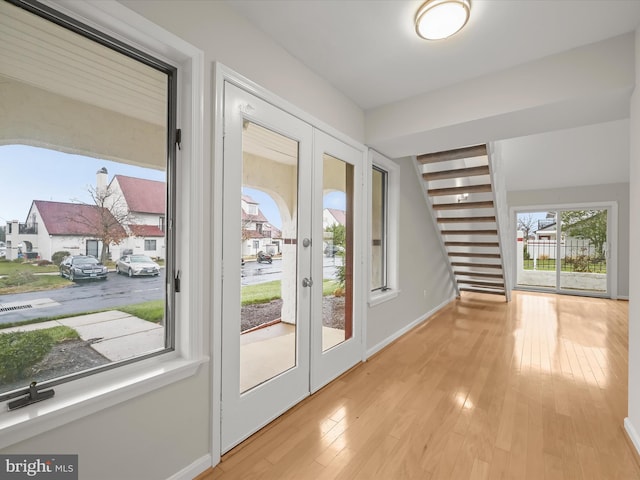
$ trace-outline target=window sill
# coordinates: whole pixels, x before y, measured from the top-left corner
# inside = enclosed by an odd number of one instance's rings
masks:
[[[394,289],[390,289],[383,292],[379,292],[371,293],[369,299],[368,303],[369,307],[372,307],[393,299],[397,297],[401,290]]]
[[[12,411],[0,411],[0,449],[24,440],[141,395],[194,375],[202,364],[208,361],[207,356],[197,360],[188,360],[175,354],[168,354],[165,356],[153,358],[53,387],[56,393],[53,398]]]

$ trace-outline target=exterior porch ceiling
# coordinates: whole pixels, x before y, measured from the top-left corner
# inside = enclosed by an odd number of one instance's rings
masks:
[[[156,125],[165,126],[167,115],[167,79],[165,74],[50,22],[6,2],[0,2],[0,75],[19,82],[80,102]]]

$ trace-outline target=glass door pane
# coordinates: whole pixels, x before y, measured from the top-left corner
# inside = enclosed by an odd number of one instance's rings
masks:
[[[322,329],[322,350],[325,351],[351,338],[353,331],[353,217],[352,209],[353,203],[353,166],[328,154],[323,154],[323,278]]]
[[[297,222],[296,213],[298,186],[298,142],[254,123],[245,120],[243,127],[242,141],[243,155],[243,179],[241,197],[242,219],[240,237],[242,246],[240,267],[241,273],[240,357],[240,392],[244,392],[280,374],[296,365],[296,313],[297,259]]]
[[[557,240],[556,211],[540,211],[536,212],[517,213],[517,271],[516,282],[519,287],[548,288],[555,289],[557,285],[556,263],[557,255]]]
[[[560,289],[576,292],[591,293],[604,293],[608,292],[607,275],[607,233],[608,213],[606,209],[587,209],[585,210],[569,210],[558,212],[561,219],[561,229],[560,256],[562,260],[560,272]]]

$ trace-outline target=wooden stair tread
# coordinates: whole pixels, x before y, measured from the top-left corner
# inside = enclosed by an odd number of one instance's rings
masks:
[[[428,189],[427,193],[432,196],[455,195],[467,193],[478,193],[491,192],[492,188],[491,184],[480,184],[478,185],[474,185],[455,187]]]
[[[491,258],[498,259],[502,256],[498,253],[484,253],[462,252],[448,252],[448,256],[453,257],[462,257],[485,258]]]
[[[504,278],[502,273],[496,273],[474,272],[454,271],[454,274],[456,277],[461,276],[482,277],[483,278]]]
[[[449,179],[485,175],[489,175],[490,173],[488,164],[481,166],[446,170],[423,173],[423,179],[428,181]]]
[[[474,286],[483,286],[487,287],[504,289],[504,283],[497,283],[487,282],[468,280],[457,280],[457,284],[462,284]]]
[[[427,164],[453,160],[477,157],[487,155],[487,148],[485,144],[451,150],[420,155],[417,157],[417,161],[422,164]]]
[[[437,218],[437,223],[463,223],[484,222],[496,222],[496,216],[477,216],[475,217],[441,217]]]
[[[503,291],[495,290],[483,290],[478,288],[464,287],[460,287],[459,290],[461,291],[477,293],[490,294],[504,296],[502,295],[505,295],[504,289]]]
[[[486,229],[484,230],[468,230],[441,230],[441,235],[497,235],[497,230]]]
[[[446,241],[444,243],[446,247],[462,246],[473,247],[499,247],[499,242],[484,242],[462,241]]]
[[[478,268],[491,268],[502,269],[502,265],[500,264],[483,263],[467,262],[451,262],[451,265],[454,266],[458,267],[460,266]]]
[[[432,206],[434,210],[453,210],[462,209],[489,208],[494,208],[494,201],[478,201],[476,202],[465,202],[451,203],[433,204]]]

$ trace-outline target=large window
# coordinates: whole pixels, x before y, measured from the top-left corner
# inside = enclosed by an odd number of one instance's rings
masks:
[[[398,239],[399,165],[374,151],[371,151],[370,200],[371,204],[370,211],[370,259],[370,292],[369,304],[373,305],[397,296],[398,290]]]
[[[34,2],[1,2],[0,7],[0,82],[2,86],[0,132],[0,222],[8,227],[0,270],[0,401],[25,395],[31,382],[44,388],[173,351],[174,345],[174,259],[174,187],[177,71],[175,67],[114,40]],[[134,267],[127,263],[133,254],[152,251],[156,262]],[[141,236],[155,237],[141,243]]]

